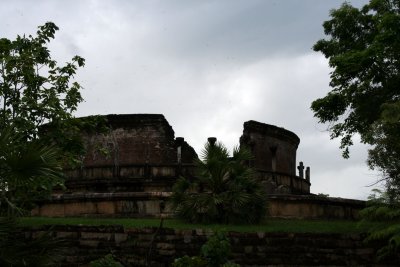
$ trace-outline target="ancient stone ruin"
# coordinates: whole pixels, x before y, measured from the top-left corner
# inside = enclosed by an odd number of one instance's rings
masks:
[[[42,202],[32,213],[33,215],[48,216],[99,216],[138,217],[171,216],[172,212],[167,201],[174,183],[179,176],[191,177],[195,174],[194,160],[198,157],[193,148],[181,137],[175,137],[173,129],[163,115],[155,114],[130,114],[128,115],[107,115],[109,130],[106,132],[82,133],[87,150],[82,167],[65,170],[66,177],[65,190],[55,191],[50,201]],[[280,217],[320,217],[351,218],[355,217],[358,209],[364,205],[360,202],[337,199],[319,198],[310,194],[310,168],[307,166],[305,178],[303,163],[296,167],[296,151],[300,141],[299,137],[286,129],[254,121],[244,122],[243,134],[240,138],[240,145],[250,147],[255,159],[248,163],[257,171],[258,178],[269,195],[269,215]],[[298,168],[299,175],[295,175]]]

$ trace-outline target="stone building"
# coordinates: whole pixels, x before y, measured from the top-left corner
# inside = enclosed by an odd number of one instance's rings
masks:
[[[181,137],[175,138],[174,131],[162,114],[130,114],[128,115],[105,115],[109,128],[108,132],[82,133],[87,152],[83,160],[83,165],[79,168],[65,170],[66,177],[65,190],[54,192],[51,201],[41,203],[32,213],[33,215],[48,216],[125,216],[129,217],[164,216],[172,215],[167,200],[171,193],[173,184],[179,176],[193,177],[195,168],[194,161],[198,156],[193,148]],[[255,158],[249,163],[257,172],[258,178],[265,187],[270,199],[269,215],[281,217],[354,217],[355,211],[362,203],[345,201],[338,199],[322,199],[310,194],[310,172],[308,167],[305,178],[302,162],[297,168],[300,174],[296,176],[296,151],[300,141],[297,135],[285,129],[254,121],[244,122],[243,134],[240,138],[240,144],[249,147]]]

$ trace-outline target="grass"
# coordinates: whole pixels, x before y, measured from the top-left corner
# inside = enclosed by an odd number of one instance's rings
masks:
[[[270,219],[259,225],[229,225],[207,224],[191,224],[175,219],[166,219],[164,222],[164,228],[185,229],[205,229],[226,231],[247,232],[279,232],[302,233],[354,233],[367,232],[371,227],[376,225],[377,223],[368,222],[360,224],[359,222],[355,221],[321,220],[280,219]],[[91,226],[106,225],[121,225],[127,228],[159,227],[160,219],[142,219],[120,218],[57,218],[35,217],[25,217],[20,220],[20,226],[60,225],[87,225]]]

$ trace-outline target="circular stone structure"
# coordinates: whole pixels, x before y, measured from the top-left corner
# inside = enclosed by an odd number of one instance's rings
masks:
[[[296,175],[296,153],[300,140],[298,136],[292,132],[279,127],[250,120],[244,123],[244,127],[243,134],[240,139],[240,144],[249,147],[253,154],[254,158],[252,166],[258,170],[262,171],[275,172],[292,175]]]
[[[181,137],[175,137],[174,130],[162,114],[113,114],[102,116],[107,123],[107,130],[91,132],[82,131],[82,136],[86,149],[82,166],[78,168],[64,170],[66,178],[64,190],[55,190],[51,200],[42,202],[32,211],[32,215],[55,217],[80,216],[133,217],[173,216],[172,211],[167,202],[175,182],[180,177],[194,177],[196,167],[193,161],[198,158],[193,148]],[[331,199],[320,199],[310,195],[309,171],[305,179],[302,174],[304,168],[301,163],[298,168],[301,174],[296,176],[296,151],[300,141],[297,135],[283,128],[254,121],[244,122],[243,134],[240,139],[240,145],[249,147],[255,157],[248,163],[255,169],[257,177],[269,195],[269,217],[294,217],[317,218],[324,217],[343,218],[352,216],[354,208],[346,201],[339,201]],[[217,138],[209,138],[209,142],[215,142]]]

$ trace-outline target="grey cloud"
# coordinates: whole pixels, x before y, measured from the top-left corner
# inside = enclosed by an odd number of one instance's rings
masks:
[[[79,108],[77,115],[117,113],[163,113],[173,127],[177,136],[183,136],[199,151],[208,136],[216,136],[230,148],[238,143],[244,121],[252,119],[280,126],[297,133],[302,140],[298,152],[298,159],[312,166],[313,192],[322,192],[338,196],[365,198],[369,192],[364,187],[377,177],[365,168],[366,150],[364,146],[355,146],[350,160],[342,160],[336,141],[330,141],[328,135],[322,131],[324,126],[318,124],[309,108],[311,101],[324,95],[329,89],[329,69],[326,60],[320,55],[312,52],[311,45],[323,36],[322,22],[328,19],[329,10],[340,5],[342,1],[296,0],[286,1],[131,1],[1,1],[0,6],[0,15],[5,23],[0,26],[1,35],[12,39],[17,33],[35,33],[37,25],[53,20],[60,28],[50,49],[61,63],[78,54],[86,58],[87,66],[78,72],[77,79],[85,87],[83,94],[86,101]],[[366,1],[350,1],[358,5]]]

